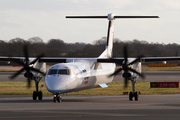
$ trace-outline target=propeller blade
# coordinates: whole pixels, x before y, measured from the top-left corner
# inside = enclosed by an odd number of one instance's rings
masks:
[[[11,75],[10,79],[13,79],[24,71],[24,68],[23,68],[17,72],[12,76]]]
[[[28,80],[28,88],[32,87],[31,86],[31,82],[29,81],[31,81],[29,77],[27,78]]]
[[[121,71],[123,70],[124,72],[123,76],[124,78],[124,88],[127,88],[128,84],[128,80],[131,79],[129,75],[130,75],[129,71],[130,71],[138,75],[144,79],[145,77],[143,74],[138,72],[130,67],[129,65],[133,65],[134,63],[139,62],[142,57],[144,57],[144,55],[142,55],[138,57],[130,63],[128,63],[128,48],[127,50],[128,45],[126,43],[123,48],[123,51],[124,59],[122,63],[119,63],[122,61],[113,61],[117,64],[122,65],[122,68],[121,68],[117,70],[112,74],[108,77],[110,77],[114,75],[116,75]]]
[[[127,78],[128,74],[127,76],[128,72],[126,72],[124,73],[126,77],[125,78],[124,84],[125,82],[124,87],[125,88],[127,88],[128,80],[128,76]]]
[[[117,74],[124,69],[121,68],[119,69],[114,72],[114,73],[109,76],[109,77],[113,76]]]
[[[37,69],[36,69],[32,67],[30,67],[30,70],[34,71],[38,73],[40,73],[45,76],[46,74]]]
[[[129,68],[129,70],[137,74],[144,79],[145,79],[145,76],[141,73],[140,73],[133,69]]]
[[[27,72],[27,76],[28,84],[28,88],[32,87],[31,86],[31,85],[30,72],[28,70]]]
[[[41,75],[46,75],[46,74],[37,69],[36,69],[32,67],[30,67],[30,65],[36,63],[40,58],[44,56],[44,54],[39,55],[38,57],[29,64],[29,57],[27,45],[25,45],[23,49],[24,54],[25,58],[25,62],[24,62],[14,59],[11,60],[21,65],[23,65],[23,68],[10,77],[10,79],[12,79],[19,75],[20,74],[24,71],[26,71],[28,86],[28,88],[31,87],[31,81],[32,77],[31,79],[32,75],[31,77],[31,71],[35,71],[35,72],[43,74]]]
[[[146,57],[143,55],[140,56],[136,59],[127,65],[132,65],[137,62],[139,62],[142,57]]]
[[[27,46],[28,45],[24,46],[24,52],[26,64],[29,62],[28,51]]]
[[[124,54],[125,64],[126,66],[128,59],[127,61],[128,56],[127,47],[127,43],[124,47],[124,51],[123,49]]]
[[[33,60],[30,64],[30,65],[35,63],[42,57],[44,57],[44,54],[39,55],[35,60]]]

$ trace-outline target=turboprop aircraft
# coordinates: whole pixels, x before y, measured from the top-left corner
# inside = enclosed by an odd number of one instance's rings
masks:
[[[42,100],[42,92],[38,90],[38,84],[44,74],[45,76],[45,83],[46,87],[49,92],[53,93],[54,96],[53,101],[56,102],[62,102],[61,94],[76,91],[93,88],[101,87],[103,88],[108,87],[108,84],[112,82],[115,75],[122,71],[122,75],[124,78],[124,83],[126,88],[129,80],[132,82],[132,90],[129,95],[129,100],[133,99],[138,100],[138,92],[135,92],[135,83],[138,77],[144,78],[144,76],[141,72],[141,62],[165,61],[176,60],[180,60],[180,57],[144,57],[143,55],[136,58],[128,58],[127,46],[123,47],[124,58],[113,58],[112,52],[113,48],[114,24],[115,19],[132,18],[160,18],[157,16],[117,16],[111,13],[106,16],[66,16],[66,18],[82,18],[107,19],[109,22],[107,36],[107,42],[106,47],[103,53],[97,58],[62,58],[44,57],[43,53],[36,58],[29,58],[27,46],[24,47],[24,53],[25,57],[0,57],[0,60],[5,61],[13,61],[23,66],[24,67],[11,77],[12,80],[14,78],[24,71],[25,71],[24,76],[27,77],[28,83],[29,88],[31,80],[34,80],[36,84],[36,91],[33,92],[33,100],[37,99]],[[54,62],[59,63],[50,67],[46,75],[46,62]],[[116,64],[123,66],[115,71]]]

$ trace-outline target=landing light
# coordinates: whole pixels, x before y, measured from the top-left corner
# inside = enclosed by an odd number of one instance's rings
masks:
[[[161,63],[165,64],[168,62],[164,61]]]

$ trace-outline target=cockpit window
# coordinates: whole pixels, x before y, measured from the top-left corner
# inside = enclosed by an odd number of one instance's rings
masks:
[[[58,72],[58,74],[69,75],[68,70],[66,69],[59,69]]]
[[[57,69],[51,69],[48,73],[48,75],[58,74],[57,73]]]
[[[50,71],[49,69],[48,75],[56,75],[54,74],[63,75],[71,75],[75,73],[71,70],[67,69],[51,69]]]

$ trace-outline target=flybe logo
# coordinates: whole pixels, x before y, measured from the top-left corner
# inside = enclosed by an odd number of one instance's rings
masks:
[[[84,81],[83,84],[88,84],[88,81]]]

